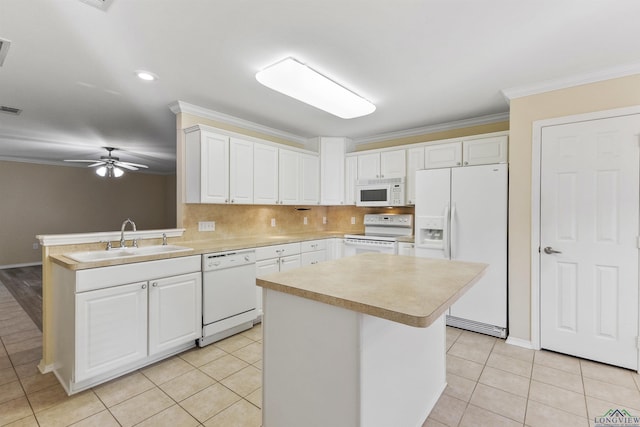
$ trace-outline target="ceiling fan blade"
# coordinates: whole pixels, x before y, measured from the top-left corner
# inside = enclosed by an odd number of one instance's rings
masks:
[[[102,165],[105,165],[105,163],[101,161],[96,161],[96,162],[87,166],[88,167],[94,167]]]
[[[63,160],[66,162],[70,162],[87,163],[93,163],[97,161],[98,160]]]
[[[126,163],[120,162],[114,162],[114,165],[117,167],[121,167],[130,170],[138,170],[138,168]]]
[[[115,163],[117,163],[121,165],[124,164],[138,168],[147,168],[149,167],[145,165],[128,162],[125,162],[119,161]]]

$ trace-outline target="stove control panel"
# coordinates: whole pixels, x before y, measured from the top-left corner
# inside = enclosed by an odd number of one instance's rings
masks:
[[[394,227],[411,228],[413,225],[413,215],[409,214],[365,214],[364,219],[364,226],[387,226]]]

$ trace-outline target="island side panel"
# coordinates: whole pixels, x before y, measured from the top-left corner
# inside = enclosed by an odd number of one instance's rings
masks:
[[[396,426],[421,427],[446,387],[446,329],[443,315],[427,328],[413,327],[364,314],[362,314],[360,335],[361,347],[360,375],[361,379],[361,426],[374,427]]]
[[[264,289],[263,298],[264,309],[263,328],[263,427],[356,427],[360,425],[359,416],[359,314],[346,309],[325,304],[269,289]]]

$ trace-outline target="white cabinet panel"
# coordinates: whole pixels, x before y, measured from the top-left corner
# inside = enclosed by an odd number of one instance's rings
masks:
[[[306,252],[301,254],[301,266],[305,266],[315,264],[326,261],[327,256],[325,250],[317,250],[319,251]]]
[[[299,160],[299,153],[289,150],[279,149],[279,184],[278,186],[279,192],[278,196],[279,204],[298,204],[299,190],[300,169]]]
[[[357,179],[373,179],[380,178],[380,153],[376,153],[366,154],[361,154],[357,156]]]
[[[186,171],[186,203],[226,203],[229,195],[229,137],[204,130],[195,130],[186,134],[186,149],[185,153]]]
[[[320,165],[321,169],[320,173],[321,179],[321,196],[320,200],[322,205],[342,205],[345,201],[345,161],[346,143],[345,138],[320,138]]]
[[[356,184],[358,177],[358,160],[357,156],[351,156],[345,158],[345,205],[356,205]]]
[[[425,169],[426,169],[462,166],[462,142],[453,142],[453,143],[430,145],[425,146]]]
[[[306,205],[318,205],[320,202],[320,165],[318,156],[299,153],[300,169],[300,190],[299,203]]]
[[[380,178],[405,178],[406,174],[406,150],[385,151],[380,153]]]
[[[254,172],[253,176],[254,182],[254,204],[276,204],[278,200],[278,148],[273,146],[255,143],[254,146]]]
[[[184,275],[150,281],[149,300],[149,354],[152,355],[175,347],[181,344],[198,339],[202,334],[202,290],[201,273],[193,273]]]
[[[424,169],[425,152],[424,147],[418,147],[418,148],[407,149],[407,165],[406,188],[406,203],[409,205],[415,205],[415,172]]]
[[[147,356],[147,282],[140,282],[131,284],[76,294],[76,338],[75,381],[81,381],[98,375],[107,373],[124,365],[143,359]]]
[[[293,255],[280,258],[280,272],[287,271],[297,268],[301,266],[301,258],[300,254],[296,254],[298,255]]]
[[[415,243],[399,242],[398,245],[398,255],[407,256],[415,256]]]
[[[327,239],[318,239],[320,240],[316,240],[304,241],[300,243],[300,252],[310,252],[315,251],[322,250],[326,249],[327,244],[326,246]]]
[[[253,204],[253,185],[254,163],[253,142],[231,137],[229,148],[230,154],[229,179],[229,199],[230,203],[239,204]]]
[[[466,166],[486,164],[505,163],[507,162],[507,136],[499,136],[497,137],[483,138],[463,141],[463,165]]]

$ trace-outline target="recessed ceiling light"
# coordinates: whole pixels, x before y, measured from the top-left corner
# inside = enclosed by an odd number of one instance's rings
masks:
[[[136,73],[137,77],[141,79],[141,80],[150,81],[154,81],[158,79],[157,75],[148,71],[141,70],[137,70]]]
[[[256,74],[256,79],[265,86],[332,114],[345,119],[355,118],[373,113],[376,109],[375,105],[293,58],[289,57],[269,66]]]

